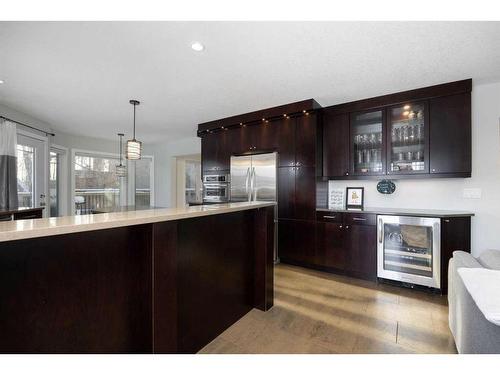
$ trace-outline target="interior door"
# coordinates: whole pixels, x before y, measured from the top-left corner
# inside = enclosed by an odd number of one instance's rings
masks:
[[[18,131],[17,141],[18,193],[19,207],[45,207],[48,199],[47,197],[48,185],[47,179],[48,171],[48,143],[47,138],[38,136],[25,132]],[[44,209],[43,216],[48,217],[49,211]]]
[[[230,200],[235,202],[242,201],[248,201],[250,198],[249,194],[250,190],[250,182],[252,162],[252,156],[231,156],[230,160],[231,176],[231,193]]]

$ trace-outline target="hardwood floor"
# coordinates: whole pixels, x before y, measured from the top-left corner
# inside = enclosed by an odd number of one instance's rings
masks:
[[[448,310],[446,297],[437,295],[324,273],[286,265],[277,265],[275,269],[275,305],[270,311],[264,312],[254,309],[229,328],[199,352],[208,354],[223,353],[417,353],[456,353],[454,342],[448,327]]]

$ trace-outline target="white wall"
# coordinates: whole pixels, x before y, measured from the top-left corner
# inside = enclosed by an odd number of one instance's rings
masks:
[[[175,197],[172,192],[175,188],[175,180],[172,178],[176,168],[175,157],[201,153],[201,139],[196,136],[177,140],[164,144],[160,144],[145,146],[144,153],[154,155],[155,159],[155,205],[161,207],[171,207],[175,206]],[[193,125],[193,133],[195,133],[195,128]]]
[[[473,85],[472,98],[472,177],[465,179],[440,179],[406,180],[396,181],[396,192],[391,195],[384,195],[377,192],[376,187],[377,181],[329,181],[330,187],[343,188],[347,186],[365,186],[365,207],[372,207],[448,209],[446,210],[465,210],[474,212],[476,216],[472,218],[472,253],[477,255],[486,249],[495,248],[500,250],[500,83]],[[463,199],[463,188],[479,188],[483,191],[480,199]]]

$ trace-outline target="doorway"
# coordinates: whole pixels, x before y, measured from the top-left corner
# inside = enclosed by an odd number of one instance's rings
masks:
[[[46,207],[47,203],[47,199],[48,183],[47,179],[48,171],[48,138],[32,134],[18,129],[17,136],[17,172],[18,202],[20,208]],[[43,213],[44,218],[49,216],[49,212],[46,208]]]
[[[203,194],[201,175],[201,154],[192,154],[194,155],[179,156],[175,158],[175,171],[174,175],[175,187],[175,203],[176,207],[185,207],[189,205],[202,204],[202,192]]]

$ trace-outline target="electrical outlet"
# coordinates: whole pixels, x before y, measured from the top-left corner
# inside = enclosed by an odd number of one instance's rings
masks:
[[[479,188],[467,188],[463,189],[463,198],[468,199],[480,199],[481,197],[482,190]]]

